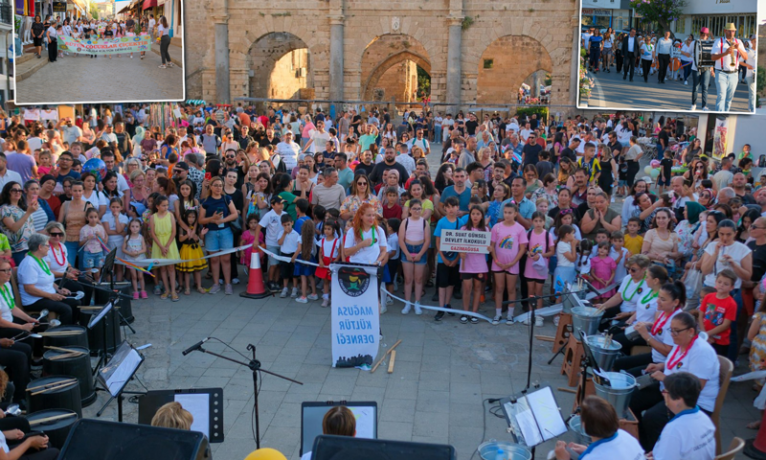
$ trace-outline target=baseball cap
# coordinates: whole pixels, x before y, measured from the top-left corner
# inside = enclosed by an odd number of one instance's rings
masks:
[[[186,162],[182,161],[175,164],[174,169],[178,169],[186,171],[189,171],[190,167],[189,166]]]
[[[703,27],[700,29],[700,33],[709,33],[709,29],[707,27]]]
[[[281,204],[285,204],[285,200],[281,197],[277,195],[274,195],[270,200],[270,204],[272,204],[272,205],[277,203]]]

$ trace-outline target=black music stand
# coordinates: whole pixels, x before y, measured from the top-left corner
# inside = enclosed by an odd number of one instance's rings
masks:
[[[145,358],[126,341],[124,341],[117,350],[112,358],[103,368],[99,369],[97,377],[97,381],[103,385],[105,391],[109,392],[110,398],[95,415],[99,418],[112,400],[117,399],[118,403],[118,421],[122,423],[123,419],[122,394],[128,394],[143,395],[146,393],[140,392],[133,392],[125,391],[125,386],[132,379]]]
[[[158,409],[164,404],[175,401],[180,397],[207,396],[208,404],[206,408],[184,406],[184,402],[179,401],[185,409],[192,413],[196,422],[199,418],[208,418],[208,430],[206,434],[211,444],[224,442],[223,388],[195,388],[191,389],[159,390],[149,391],[138,399],[138,424],[150,425],[153,417]],[[198,417],[199,410],[205,410],[204,417]]]
[[[103,346],[99,353],[99,359],[93,372],[94,376],[98,374],[98,370],[104,366],[106,366],[109,359],[107,340],[107,329],[105,317],[114,307],[115,302],[119,301],[119,298],[113,301],[111,300],[101,309],[99,313],[92,316],[88,325],[88,329],[94,329],[100,322],[102,326],[103,341],[102,342]],[[116,339],[113,335],[112,347],[116,350],[117,348]]]
[[[109,291],[110,297],[125,295],[115,290],[115,280],[114,269],[116,258],[117,250],[116,248],[108,253],[101,271],[101,280],[103,280],[106,274],[109,274]],[[117,310],[120,320],[120,325],[125,325],[135,334],[137,333],[124,316]],[[107,289],[94,285],[94,289],[100,290],[107,293]]]

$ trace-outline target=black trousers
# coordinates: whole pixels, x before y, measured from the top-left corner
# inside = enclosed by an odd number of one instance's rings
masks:
[[[658,54],[658,60],[659,72],[658,77],[660,83],[664,83],[667,73],[667,69],[670,62],[670,54]]]
[[[34,451],[33,449],[29,449],[26,453],[19,457],[19,460],[56,460],[59,455],[59,449],[51,447],[40,451]]]
[[[640,167],[639,162],[634,160],[627,160],[627,164],[628,168],[627,173],[627,181],[628,187],[632,187],[634,183],[636,175],[639,171]]]
[[[624,59],[623,66],[623,72],[625,77],[629,74],[630,79],[632,79],[634,74],[636,57],[635,52],[628,52]]]
[[[56,39],[52,39],[50,43],[48,45],[49,62],[55,62],[56,60],[58,51],[57,46],[57,41]]]
[[[623,57],[622,52],[620,49],[616,49],[615,52],[615,56],[616,72],[619,73],[622,71],[623,61]]]
[[[94,289],[88,285],[82,284],[78,281],[69,279],[61,279],[55,283],[60,287],[58,288],[67,289],[74,294],[78,291],[82,291],[84,293],[84,297],[79,301],[80,305],[90,305],[91,301],[93,297]]]
[[[48,299],[42,299],[30,305],[24,307],[25,311],[33,311],[38,312],[46,309],[57,314],[61,323],[66,325],[73,324],[73,318],[79,318],[79,311],[77,307],[79,306],[79,301],[72,299],[65,299],[61,301],[55,301]]]
[[[646,83],[647,81],[648,83],[648,79],[651,67],[652,62],[653,61],[649,60],[642,59],[641,62],[643,73],[643,77]]]
[[[22,342],[16,342],[11,347],[5,348],[0,348],[0,365],[5,366],[5,371],[14,385],[14,401],[24,401],[26,394],[26,389],[29,382],[30,369],[29,365],[32,353],[32,349],[30,345]]]
[[[171,63],[171,59],[169,53],[169,46],[171,42],[171,38],[167,35],[163,35],[161,38],[160,47],[160,52],[162,60],[162,64],[164,65],[168,63]]]
[[[638,377],[642,375],[641,371],[645,369],[650,364],[653,362],[651,352],[639,355],[631,356],[627,356],[617,359],[614,364],[612,371],[615,372],[625,371],[636,377]]]

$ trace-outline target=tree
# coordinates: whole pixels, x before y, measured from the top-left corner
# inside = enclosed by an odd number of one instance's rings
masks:
[[[664,31],[670,30],[669,26],[671,22],[678,20],[682,9],[686,4],[685,0],[631,0],[630,5],[637,13],[641,15],[646,22],[657,22],[660,28],[660,34],[664,34]]]
[[[91,2],[89,5],[90,14],[93,19],[99,19],[99,10],[97,5],[95,2]]]
[[[417,65],[417,81],[418,85],[417,92],[417,97],[421,98],[430,96],[431,88],[431,78],[429,74],[424,69]]]

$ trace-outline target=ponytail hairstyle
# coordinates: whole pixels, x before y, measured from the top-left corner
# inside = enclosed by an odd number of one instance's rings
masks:
[[[648,270],[649,274],[654,278],[660,281],[661,286],[666,284],[670,279],[667,270],[664,266],[653,264]]]
[[[661,288],[661,290],[671,296],[671,300],[679,302],[675,309],[683,308],[686,303],[686,289],[684,284],[679,280],[673,282],[665,283]],[[762,302],[761,309],[763,309],[766,302]]]
[[[315,240],[314,241],[315,229],[315,225],[313,219],[306,219],[301,226],[301,259],[305,261],[310,261],[313,252]]]

